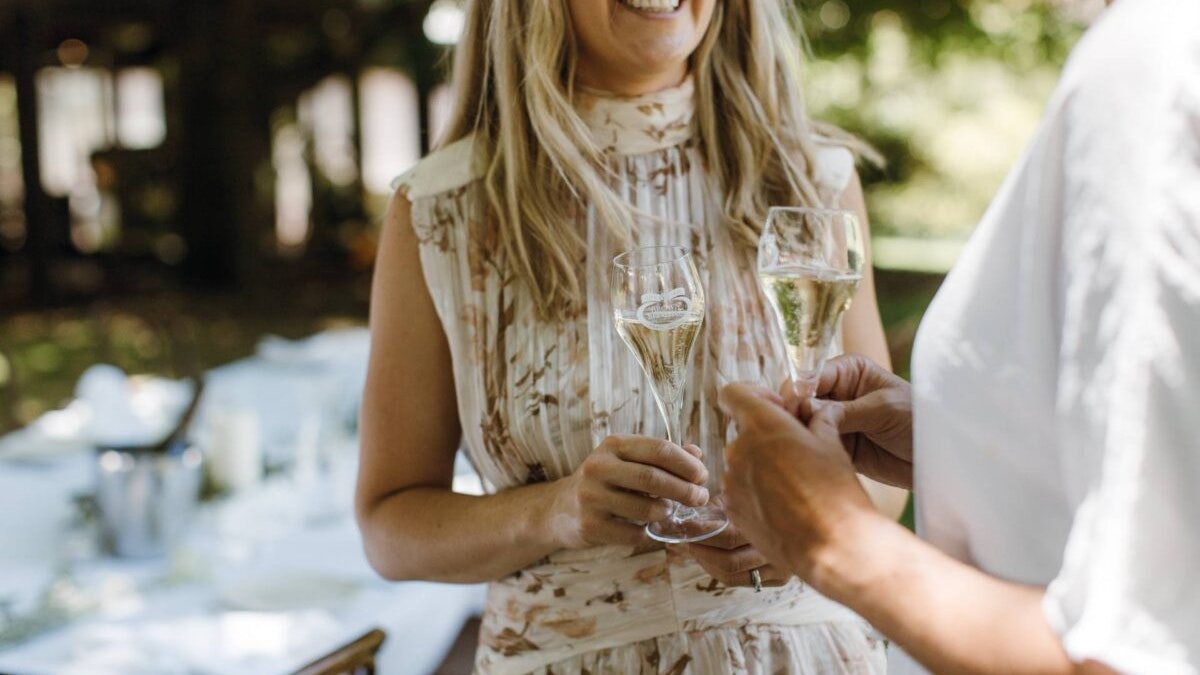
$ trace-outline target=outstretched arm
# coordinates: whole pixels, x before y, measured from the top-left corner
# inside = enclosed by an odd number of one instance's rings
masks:
[[[1107,674],[1114,672],[1095,663],[1073,664],[1040,609],[1045,590],[1006,582],[952,559],[876,512],[859,484],[839,433],[844,407],[832,404],[820,406],[807,426],[790,415],[774,392],[733,384],[722,391],[722,408],[738,422],[740,437],[726,448],[725,500],[734,524],[767,559],[798,574],[823,594],[855,610],[917,660],[935,672],[978,675]]]

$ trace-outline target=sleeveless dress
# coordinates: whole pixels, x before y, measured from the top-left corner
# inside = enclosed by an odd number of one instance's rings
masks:
[[[609,279],[612,258],[624,249],[591,214],[574,223],[585,237],[586,310],[562,322],[540,321],[527,291],[491,250],[494,237],[482,216],[481,179],[486,162],[467,137],[430,155],[397,181],[399,192],[410,200],[424,275],[452,352],[464,449],[490,493],[570,475],[605,437],[616,432],[666,438],[666,430],[640,368],[616,333],[611,314]],[[783,587],[761,591],[724,587],[684,554],[655,544],[638,549],[615,546],[558,552],[536,565],[490,584],[475,666],[477,673],[492,675],[680,674],[809,673],[816,675],[883,673],[884,644],[862,619],[795,580]],[[754,381],[774,387],[786,376],[784,352],[759,291],[750,255],[738,251],[719,226],[719,194],[707,177],[694,137],[692,83],[638,98],[618,98],[596,92],[581,92],[575,104],[611,163],[614,186],[630,203],[662,219],[634,226],[635,245],[683,244],[691,248],[705,283],[707,316],[693,356],[685,413],[685,437],[704,449],[714,485],[719,485],[722,451],[733,430],[716,405],[718,388],[732,381]],[[853,157],[843,148],[819,145],[814,174],[826,200],[835,202],[853,174]]]

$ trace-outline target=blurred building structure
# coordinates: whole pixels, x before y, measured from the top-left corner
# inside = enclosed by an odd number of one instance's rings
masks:
[[[368,221],[386,198],[387,182],[429,147],[429,102],[440,77],[437,67],[443,49],[424,36],[429,2],[389,0],[0,0],[0,306],[43,306],[90,299],[117,292],[182,284],[211,288],[246,287],[267,270],[283,266],[353,271],[369,265],[372,229]]]
[[[390,195],[389,183],[433,144],[454,98],[445,81],[449,48],[461,35],[465,0],[0,0],[0,432],[70,402],[79,375],[96,362],[116,364],[128,372],[177,375],[243,358],[266,333],[293,337],[365,321],[380,216]],[[1034,131],[1065,56],[1104,0],[796,0],[806,35],[806,102],[813,116],[862,136],[886,157],[884,167],[861,167],[871,221],[880,305],[895,363],[902,374],[923,310],[1010,167]]]

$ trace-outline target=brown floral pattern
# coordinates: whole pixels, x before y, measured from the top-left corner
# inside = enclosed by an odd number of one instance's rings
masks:
[[[687,142],[693,136],[694,100],[694,87],[690,78],[679,87],[638,97],[622,97],[582,87],[575,96],[575,106],[592,133],[592,138],[605,153],[629,156],[650,153]]]
[[[451,347],[465,450],[488,486],[497,491],[569,475],[610,432],[665,436],[665,429],[640,369],[614,332],[609,301],[609,264],[626,247],[587,213],[575,224],[587,241],[586,274],[587,312],[563,322],[539,321],[532,300],[494,251],[495,232],[486,226],[469,143],[460,143],[423,161],[401,184],[412,199],[423,272]],[[761,593],[721,586],[689,558],[657,545],[635,550],[624,546],[559,552],[539,564],[491,584],[476,663],[477,673],[710,675],[720,673],[879,673],[884,650],[861,619],[797,582]],[[614,183],[631,204],[655,218],[634,225],[634,246],[686,243],[693,249],[709,297],[704,330],[691,367],[685,434],[705,450],[714,486],[720,480],[720,451],[733,432],[716,405],[716,391],[727,382],[748,380],[774,386],[784,377],[783,352],[760,295],[748,252],[738,250],[718,226],[718,197],[692,142],[691,81],[681,88],[637,99],[618,99],[587,91],[579,95],[578,108],[609,155]],[[845,186],[842,179],[825,183],[831,196]]]

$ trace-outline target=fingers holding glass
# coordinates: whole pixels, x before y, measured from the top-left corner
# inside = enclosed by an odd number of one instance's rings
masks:
[[[705,298],[699,273],[689,251],[680,246],[659,246],[636,249],[619,255],[613,261],[611,292],[614,322],[618,333],[637,361],[648,379],[659,410],[666,424],[668,441],[677,446],[683,443],[683,405],[692,352],[703,325]],[[728,521],[716,506],[690,506],[676,504],[669,518],[647,525],[647,534],[657,540],[670,543],[696,541],[715,534],[725,527]]]

